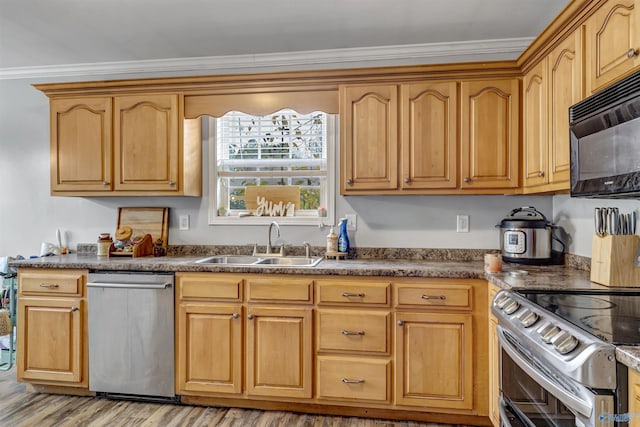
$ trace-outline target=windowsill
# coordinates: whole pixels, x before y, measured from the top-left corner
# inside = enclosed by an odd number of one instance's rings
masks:
[[[333,216],[329,215],[324,217],[298,217],[276,216],[246,216],[242,217],[238,216],[217,216],[209,219],[209,225],[241,225],[245,226],[254,225],[267,225],[275,221],[280,225],[291,225],[318,226],[329,226],[334,225],[334,221]]]

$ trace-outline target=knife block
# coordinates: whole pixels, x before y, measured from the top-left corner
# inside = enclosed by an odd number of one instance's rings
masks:
[[[592,246],[591,271],[590,280],[611,287],[618,287],[631,286],[636,287],[640,286],[640,268],[635,267],[635,259],[638,247],[640,236],[636,235],[609,235],[601,236],[597,235],[593,235]]]

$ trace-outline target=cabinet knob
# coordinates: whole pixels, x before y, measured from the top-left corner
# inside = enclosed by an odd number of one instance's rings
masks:
[[[627,57],[630,58],[634,58],[632,57],[638,56],[639,52],[638,49],[630,48],[627,53]]]
[[[109,186],[110,184],[110,182],[108,181],[104,181],[103,184],[103,186]]]
[[[248,317],[249,320],[251,320],[255,317],[251,314],[249,314]]]
[[[169,186],[175,186],[175,181],[173,180],[169,180],[168,182]]]
[[[72,306],[74,307],[71,307],[70,311],[73,312],[75,312],[79,310],[78,307]]]
[[[346,185],[353,185],[353,180],[351,179],[347,179],[346,183],[348,184]]]
[[[540,171],[539,173],[538,171],[538,177],[544,177],[544,172]]]
[[[398,320],[397,323],[398,326],[403,326],[405,322],[402,320]]]
[[[411,182],[411,178],[408,177],[404,179],[404,182],[408,184],[412,183]]]
[[[239,316],[239,314],[237,313],[233,313],[232,316],[233,319],[237,319]]]
[[[462,180],[466,183],[469,183],[473,180],[469,177],[466,177]]]

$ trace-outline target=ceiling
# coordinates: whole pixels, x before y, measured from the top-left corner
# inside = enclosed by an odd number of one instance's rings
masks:
[[[90,0],[0,0],[0,70],[18,67],[38,67],[68,64],[86,64],[134,61],[268,54],[392,46],[423,45],[470,41],[530,39],[538,35],[567,4],[567,0],[321,0]]]

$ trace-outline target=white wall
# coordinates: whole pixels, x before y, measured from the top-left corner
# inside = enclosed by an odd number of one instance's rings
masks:
[[[553,197],[553,203],[554,221],[559,225],[563,227],[571,237],[568,252],[587,257],[591,257],[592,237],[594,233],[594,217],[593,213],[595,207],[618,207],[621,212],[627,213],[635,210],[640,213],[640,200],[620,200],[600,199],[572,198],[566,195]]]

